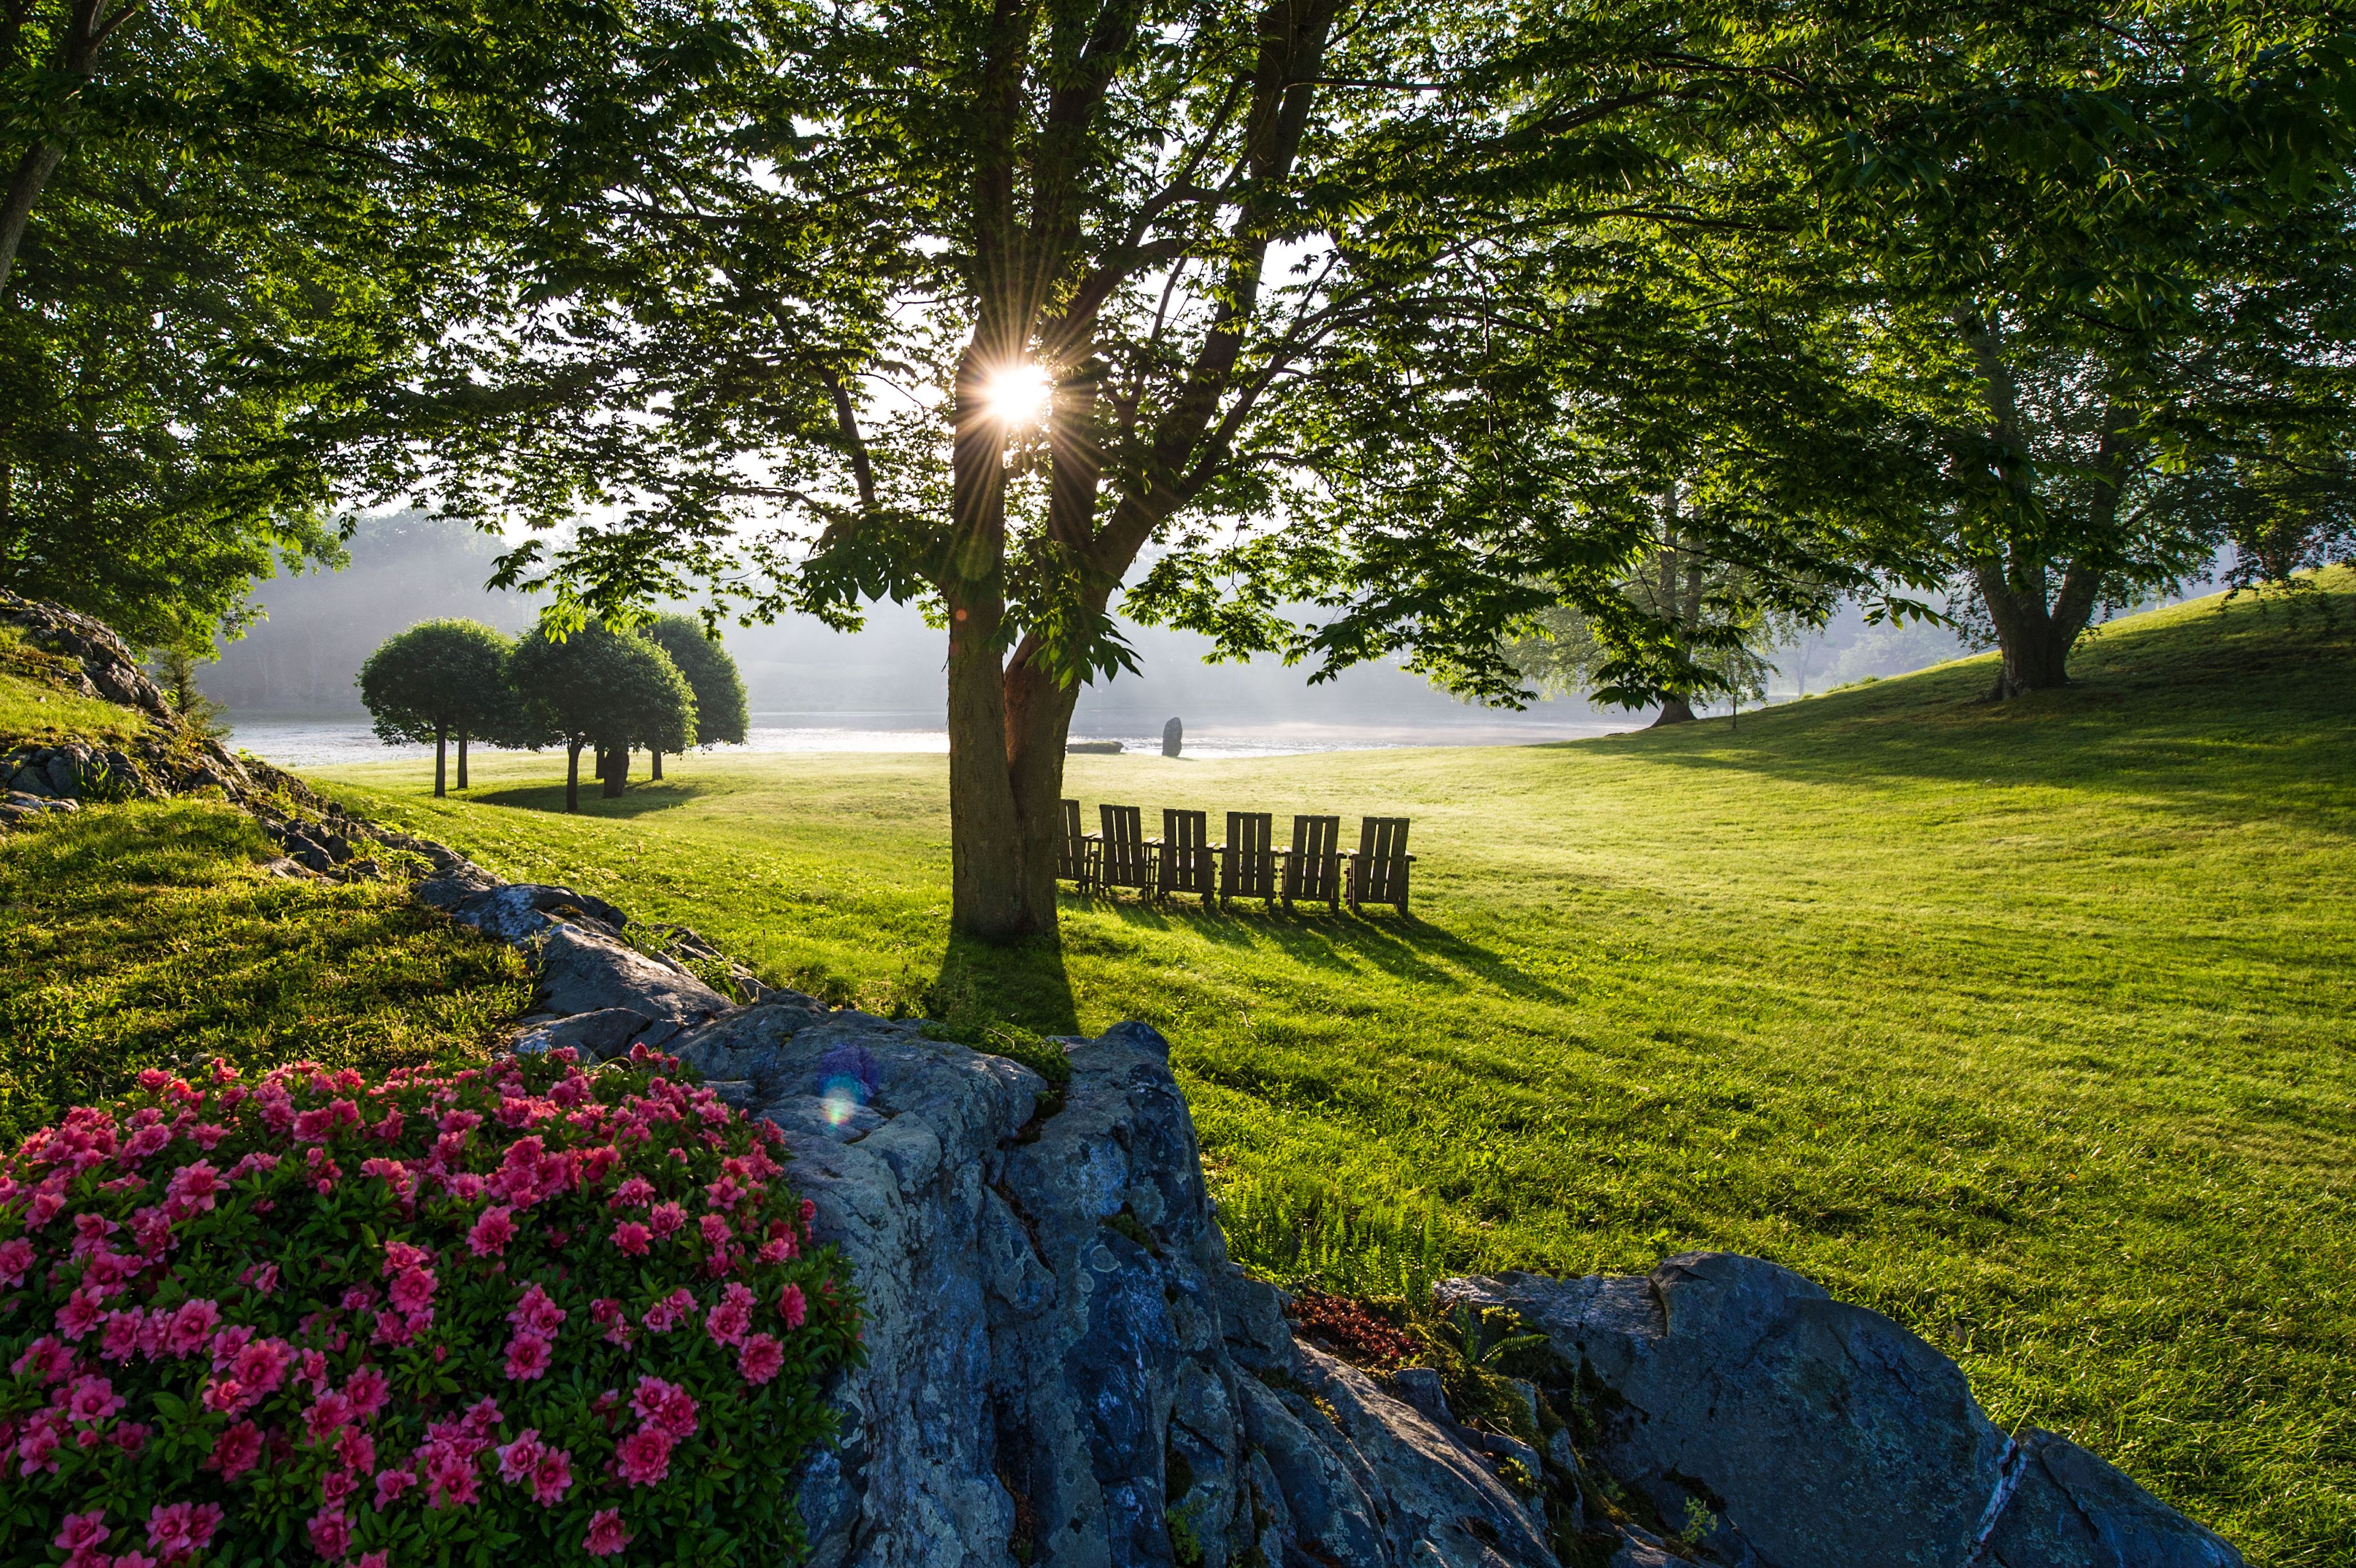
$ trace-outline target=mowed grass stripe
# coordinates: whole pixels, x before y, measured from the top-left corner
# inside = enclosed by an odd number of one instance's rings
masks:
[[[433,803],[416,766],[369,766],[327,775],[351,804],[456,844],[509,875],[577,882],[649,919],[689,923],[769,973],[844,999],[1055,1034],[1140,1016],[1168,1030],[1242,1254],[1363,1287],[1433,1266],[1640,1270],[1686,1247],[1729,1247],[1774,1258],[1908,1322],[1964,1360],[1997,1418],[2065,1430],[2275,1565],[2347,1564],[2356,1526],[2356,1236],[2349,1207],[2356,1142],[2355,920],[2356,582],[2343,571],[2296,602],[2205,601],[2106,626],[2081,654],[2073,689],[1993,708],[1985,658],[1692,728],[1543,747],[1370,752],[1231,762],[1075,757],[1068,794],[1160,806],[1410,814],[1419,860],[1415,922],[1072,901],[1060,945],[994,952],[948,943],[944,763],[907,756],[691,756],[577,818],[561,817],[561,761],[480,762],[473,799]],[[1296,1218],[1335,1202],[1359,1211],[1342,1243],[1299,1238]]]

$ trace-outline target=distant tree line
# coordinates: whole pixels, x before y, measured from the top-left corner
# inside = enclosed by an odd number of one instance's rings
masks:
[[[578,812],[580,757],[587,750],[605,798],[623,795],[634,750],[648,752],[651,778],[662,779],[662,757],[700,745],[743,742],[748,719],[744,689],[734,659],[689,616],[659,616],[641,630],[616,630],[595,619],[570,631],[547,624],[513,641],[478,622],[454,618],[423,622],[386,640],[364,663],[357,680],[378,737],[388,744],[431,743],[435,747],[434,795],[445,795],[449,745],[456,742],[456,786],[467,789],[469,744],[535,751],[560,744],[567,752],[566,811]]]

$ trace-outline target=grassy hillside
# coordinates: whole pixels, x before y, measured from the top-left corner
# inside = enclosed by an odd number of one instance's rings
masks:
[[[1440,1266],[1642,1269],[1679,1248],[1731,1247],[1780,1260],[1908,1322],[1964,1360],[1997,1419],[2063,1429],[2240,1541],[2262,1564],[2344,1564],[2356,1531],[2356,968],[2355,582],[2340,572],[2303,605],[2206,601],[2106,627],[2081,654],[2075,688],[1996,709],[1980,659],[1727,721],[1551,747],[1361,753],[1245,762],[1076,758],[1070,791],[1087,802],[1412,814],[1419,864],[1413,921],[1073,901],[1059,950],[969,951],[945,943],[947,834],[940,759],[843,755],[687,758],[668,781],[561,817],[561,759],[478,762],[473,799],[434,803],[416,765],[348,769],[331,777],[349,801],[457,845],[509,873],[577,880],[646,915],[689,922],[767,971],[843,998],[1051,1033],[1141,1016],[1169,1030],[1239,1248],[1268,1266],[1372,1288]]]
[[[222,804],[181,800],[94,806],[0,835],[0,1140],[9,1143],[77,1103],[123,1090],[139,1068],[164,1063],[198,1064],[218,1054],[250,1066],[304,1057],[380,1071],[404,1064],[482,1055],[500,1022],[529,1006],[530,980],[517,955],[412,903],[400,884],[327,884],[275,878],[259,868],[274,852],[245,816]]]

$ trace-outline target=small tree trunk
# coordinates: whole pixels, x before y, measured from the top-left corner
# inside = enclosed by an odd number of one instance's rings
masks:
[[[579,808],[579,761],[583,747],[582,742],[575,741],[568,743],[568,769],[566,785],[565,809],[568,814],[577,813]]]
[[[441,798],[445,795],[446,752],[447,727],[437,723],[436,730],[435,756],[434,797]]]
[[[617,798],[623,795],[628,772],[629,748],[618,745],[611,752],[604,777],[603,797],[607,798]]]
[[[456,787],[462,792],[468,789],[468,735],[463,728],[458,733]]]
[[[662,758],[664,752],[659,748],[649,747],[650,763],[650,781],[660,782],[663,778]]]

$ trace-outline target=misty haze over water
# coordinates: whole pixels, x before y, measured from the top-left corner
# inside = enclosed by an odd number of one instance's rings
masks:
[[[423,754],[374,741],[354,682],[359,665],[384,638],[423,619],[466,615],[516,635],[533,624],[539,605],[523,595],[483,591],[498,542],[455,524],[407,513],[365,522],[351,542],[352,564],[343,571],[282,578],[259,584],[254,596],[267,614],[200,674],[204,690],[229,707],[238,745],[285,766],[320,766]],[[1554,698],[1519,712],[1466,705],[1392,666],[1360,667],[1312,687],[1306,669],[1264,660],[1246,665],[1204,665],[1207,638],[1122,623],[1141,670],[1083,689],[1071,730],[1075,740],[1119,739],[1128,749],[1158,750],[1164,720],[1182,720],[1188,756],[1251,756],[1366,747],[1530,743],[1641,727],[1652,715]],[[862,632],[838,634],[804,616],[723,633],[745,680],[753,716],[746,751],[947,751],[942,718],[945,640],[913,606],[874,605]],[[1784,655],[1783,695],[1923,667],[1962,652],[1944,629],[1869,627],[1850,609],[1822,635]]]

